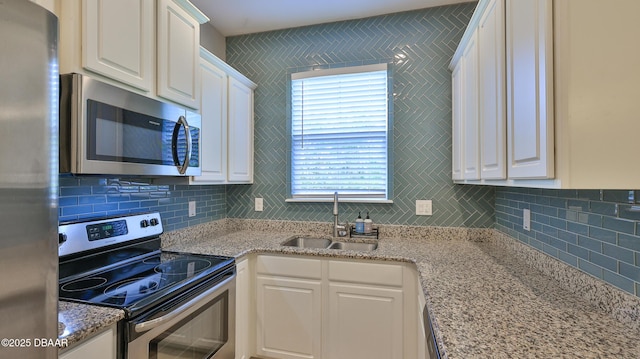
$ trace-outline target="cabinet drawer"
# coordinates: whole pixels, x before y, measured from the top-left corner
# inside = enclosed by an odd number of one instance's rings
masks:
[[[263,274],[276,275],[314,279],[321,279],[322,271],[321,261],[316,259],[300,258],[282,257],[261,255],[257,257],[256,269],[257,273]]]
[[[399,286],[403,286],[402,266],[398,265],[381,264],[377,263],[350,262],[340,261],[329,261],[329,281],[341,281],[376,285]]]

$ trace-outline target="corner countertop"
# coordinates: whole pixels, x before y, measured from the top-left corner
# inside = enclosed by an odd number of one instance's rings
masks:
[[[378,249],[370,252],[322,249],[304,249],[280,246],[282,242],[292,237],[293,233],[259,230],[242,230],[215,234],[199,234],[193,237],[174,238],[165,250],[232,256],[238,259],[252,253],[273,253],[410,262],[416,264],[441,353],[442,358],[459,358],[482,357],[488,358],[543,357],[586,358],[593,357],[638,358],[640,351],[640,328],[625,324],[567,289],[557,280],[535,269],[513,251],[512,246],[523,246],[510,238],[471,240],[428,239],[422,236],[380,239]],[[636,298],[629,296],[629,303],[637,304]]]
[[[638,316],[640,298],[627,295],[556,260],[527,247],[515,240],[492,230],[478,231],[450,228],[426,228],[407,233],[384,229],[388,236],[378,241],[378,249],[370,252],[284,247],[280,244],[298,233],[282,229],[290,224],[275,223],[262,228],[241,228],[230,231],[216,225],[207,225],[162,235],[164,250],[231,256],[240,259],[252,253],[288,254],[407,262],[416,264],[442,358],[512,358],[517,357],[610,358],[638,358],[640,351],[640,326]],[[125,316],[120,310],[60,301],[59,319],[66,327],[60,338],[67,338],[70,345],[99,332]],[[563,281],[537,269],[550,268],[561,277],[576,277],[581,289],[570,291]],[[602,286],[606,297],[589,300],[575,293]],[[618,308],[611,311],[623,314],[624,323],[602,309],[610,303]],[[537,267],[530,265],[532,260],[548,261]],[[328,233],[324,227],[318,227],[316,233]]]
[[[117,309],[63,301],[59,301],[58,308],[58,338],[66,341],[66,346],[69,347],[83,340],[100,332],[124,318],[124,311]]]

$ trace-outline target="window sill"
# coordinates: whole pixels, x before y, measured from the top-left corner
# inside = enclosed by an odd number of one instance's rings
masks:
[[[393,204],[393,200],[378,199],[356,198],[339,198],[339,203],[361,203],[384,204]],[[290,203],[333,203],[333,198],[288,198],[284,201]]]

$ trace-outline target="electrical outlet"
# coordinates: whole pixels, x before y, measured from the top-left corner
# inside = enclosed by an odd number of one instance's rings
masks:
[[[196,201],[189,201],[189,205],[188,214],[189,217],[193,217],[196,216]]]
[[[263,211],[263,198],[255,198],[255,211]]]
[[[523,229],[527,231],[530,231],[530,210],[528,209],[524,209],[523,212]]]
[[[416,215],[422,216],[426,215],[427,216],[431,216],[432,214],[432,200],[416,200]]]

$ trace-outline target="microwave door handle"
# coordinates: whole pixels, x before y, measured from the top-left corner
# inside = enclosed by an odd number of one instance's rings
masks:
[[[234,275],[217,284],[213,287],[193,298],[167,314],[160,316],[160,317],[143,322],[135,324],[134,329],[136,333],[143,333],[157,327],[174,319],[190,309],[196,304],[206,298],[211,297],[214,299],[218,296],[218,291],[230,282],[235,280],[236,275]]]
[[[180,116],[175,126],[173,131],[172,142],[172,151],[173,155],[174,163],[178,168],[179,174],[184,174],[188,167],[191,154],[191,138],[189,128],[189,124],[184,116]],[[186,150],[185,157],[181,164],[180,160],[178,157],[178,140],[179,130],[181,126],[184,126],[184,129],[186,141]]]

